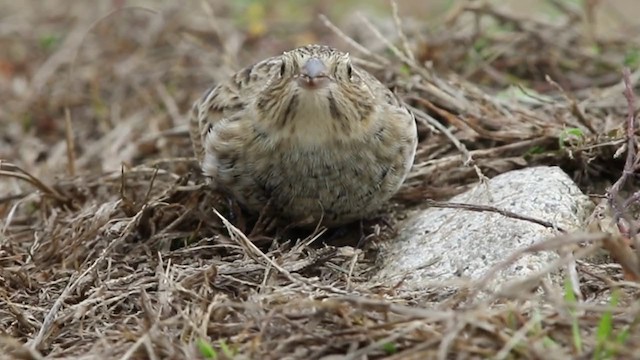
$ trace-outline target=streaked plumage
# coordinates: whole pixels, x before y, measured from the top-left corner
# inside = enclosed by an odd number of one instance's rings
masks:
[[[190,130],[195,154],[214,187],[227,191],[244,207],[251,212],[259,212],[270,200],[270,205],[280,218],[293,222],[307,221],[310,226],[322,220],[323,225],[334,226],[354,221],[375,213],[398,190],[412,165],[417,142],[417,135],[414,117],[392,92],[366,71],[352,64],[349,55],[326,46],[308,45],[259,62],[244,69],[209,90],[194,105],[191,116]]]

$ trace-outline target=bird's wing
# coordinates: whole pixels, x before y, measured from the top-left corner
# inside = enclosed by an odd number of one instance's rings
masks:
[[[282,61],[278,55],[247,67],[234,74],[228,79],[208,89],[199,100],[194,103],[190,114],[189,125],[190,135],[195,156],[200,163],[204,157],[204,150],[203,143],[206,136],[213,126],[222,119],[241,112],[248,107],[266,85],[270,77],[279,67]]]

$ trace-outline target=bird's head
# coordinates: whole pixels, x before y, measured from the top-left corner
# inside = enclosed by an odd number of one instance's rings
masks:
[[[361,70],[353,65],[349,54],[324,45],[307,45],[284,53],[275,59],[268,83],[260,94],[256,105],[263,118],[278,127],[308,131],[312,128],[319,131],[349,131],[354,124],[369,116],[375,105],[374,95],[364,78]]]

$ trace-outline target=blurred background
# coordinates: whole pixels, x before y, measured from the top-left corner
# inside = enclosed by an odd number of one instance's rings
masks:
[[[148,157],[189,156],[188,138],[166,136],[170,129],[184,129],[184,115],[192,103],[208,86],[251,62],[306,43],[326,43],[353,52],[353,48],[318,18],[323,13],[339,29],[374,53],[389,54],[384,45],[365,21],[396,43],[398,38],[389,1],[375,0],[301,0],[261,1],[255,0],[213,1],[53,0],[0,0],[0,147],[0,159],[10,160],[37,174],[68,174],[65,121],[68,115],[75,144],[76,168],[93,171],[118,171],[123,163],[133,165]],[[437,70],[449,70],[482,83],[488,80],[474,70],[467,72],[469,62],[482,57],[487,44],[472,34],[475,18],[468,16],[468,26],[451,27],[450,32],[443,24],[451,20],[462,6],[480,6],[486,2],[442,0],[397,0],[400,23],[420,61],[431,62]],[[640,2],[632,0],[601,1],[585,0],[511,0],[488,2],[496,9],[516,19],[532,17],[551,23],[566,21],[567,13],[591,18],[585,36],[613,34],[626,36],[635,41],[640,21]],[[631,66],[637,66],[640,52],[633,50],[625,60]],[[530,81],[516,69],[506,68],[516,81]],[[525,59],[515,60],[515,66],[533,56],[546,55],[522,52]],[[617,72],[606,75],[603,81],[617,81]],[[504,87],[506,83],[489,79],[492,86]],[[488,56],[500,51],[498,43]],[[539,68],[538,60],[530,60]],[[597,54],[604,59],[608,53]]]

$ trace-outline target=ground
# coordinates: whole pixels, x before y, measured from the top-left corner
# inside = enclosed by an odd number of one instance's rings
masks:
[[[634,236],[638,201],[636,113],[640,58],[636,2],[564,1],[533,2],[449,1],[397,1],[398,13],[391,2],[349,1],[127,1],[0,1],[0,286],[0,358],[52,358],[384,359],[460,358],[638,358],[640,352],[638,286],[640,269]],[[385,221],[372,219],[363,231],[383,230],[357,248],[357,235],[348,234],[338,243],[323,243],[323,235],[285,239],[254,231],[240,219],[226,222],[232,212],[225,198],[203,186],[192,157],[185,117],[193,101],[212,83],[261,58],[309,42],[328,43],[351,53],[413,108],[419,126],[420,142],[415,165],[403,188],[389,204]],[[379,262],[377,248],[392,240],[404,212],[442,203],[482,178],[533,165],[560,165],[600,206],[582,230],[562,235],[542,251],[587,249],[598,254],[576,261],[565,285],[543,283],[538,293],[498,294],[484,300],[469,298],[475,284],[461,285],[446,302],[427,288],[424,293],[403,291],[395,284],[371,284],[368,280]]]

